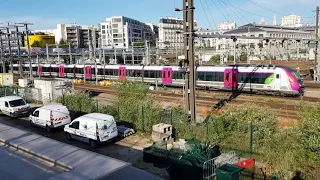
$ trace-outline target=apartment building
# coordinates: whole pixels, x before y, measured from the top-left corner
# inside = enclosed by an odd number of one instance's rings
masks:
[[[103,48],[114,48],[127,49],[131,47],[132,47],[134,42],[143,41],[153,41],[155,36],[153,35],[154,33],[152,30],[151,26],[148,25],[144,23],[134,19],[122,16],[113,16],[109,18],[108,18],[104,21],[100,23],[101,35],[101,43]]]
[[[184,36],[182,32],[183,30],[183,19],[170,17],[161,17],[159,24],[159,49],[173,49],[177,48],[178,49],[182,49],[184,45]],[[197,24],[195,21],[194,25],[194,29],[197,30]]]
[[[73,47],[78,48],[89,48],[91,44],[92,46],[93,47],[98,47],[99,43],[98,44],[99,39],[99,35],[100,31],[98,27],[86,25],[68,24],[58,24],[56,29],[55,32],[55,41],[58,42],[62,39],[71,43]]]

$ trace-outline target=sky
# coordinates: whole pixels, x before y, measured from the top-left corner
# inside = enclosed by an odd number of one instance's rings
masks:
[[[70,23],[74,23],[82,25],[97,25],[106,18],[113,16],[118,16],[123,15],[141,21],[141,22],[158,24],[160,17],[164,17],[169,16],[182,18],[182,12],[175,12],[173,8],[182,8],[182,4],[183,0],[56,0],[52,1],[28,0],[1,0],[0,13],[0,23],[15,22],[29,22],[35,24],[30,27],[32,29],[52,29],[56,28],[56,24]],[[262,17],[266,20],[267,24],[272,24],[274,15],[276,15],[278,24],[281,23],[281,16],[289,14],[296,14],[302,16],[302,23],[315,23],[315,10],[317,5],[320,5],[320,0],[194,0],[195,4],[195,18],[199,27],[207,29],[215,29],[221,21],[228,21],[235,20],[238,26],[241,25],[254,22],[259,23]]]

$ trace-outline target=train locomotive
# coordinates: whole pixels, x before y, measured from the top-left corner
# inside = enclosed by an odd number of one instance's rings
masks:
[[[283,66],[261,65],[218,65],[214,66],[196,66],[196,87],[212,90],[235,90],[263,94],[269,94],[286,96],[290,95],[295,96],[303,95],[304,91],[304,84],[302,79],[299,74],[289,67]],[[64,65],[66,64],[32,64],[32,73],[34,76],[68,78],[84,78],[88,80],[102,79],[119,80],[138,81],[151,84],[155,84],[167,86],[184,86],[184,74],[179,66],[165,66],[121,65],[97,65],[97,66],[88,64],[84,65],[74,64]],[[23,64],[22,67],[25,74],[29,74],[29,64]],[[19,65],[14,63],[13,68],[14,75],[19,73]]]

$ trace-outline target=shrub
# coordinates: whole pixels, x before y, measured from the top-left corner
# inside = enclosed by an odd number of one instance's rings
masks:
[[[64,105],[70,110],[76,112],[80,112],[89,113],[94,112],[96,108],[95,101],[91,98],[90,98],[88,94],[84,93],[79,93],[75,94],[68,94],[61,96],[56,101]]]
[[[310,160],[310,163],[315,163],[319,165],[320,163],[320,104],[311,107],[307,106],[301,106],[300,110],[299,121],[299,125],[297,126],[297,130],[299,133],[300,137],[299,139],[302,146],[305,151],[305,154],[308,160]]]

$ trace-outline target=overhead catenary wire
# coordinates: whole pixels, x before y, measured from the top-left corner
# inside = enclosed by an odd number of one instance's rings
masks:
[[[228,20],[228,19],[225,15],[220,9],[214,1],[215,0],[211,0],[212,2],[215,6],[220,12],[224,17],[226,20],[227,22]]]
[[[214,19],[214,17],[211,12],[210,8],[207,9],[209,9],[209,13],[210,15],[214,25],[217,30],[218,28],[218,27]],[[209,5],[207,1],[208,0],[205,0],[205,2],[207,6],[208,8],[209,6]]]
[[[232,22],[233,19],[228,12],[224,7],[222,3],[218,0],[219,1],[217,1],[222,8],[230,19]]]
[[[240,11],[241,10],[238,10],[229,0],[225,0],[228,2],[229,6],[233,7],[244,20],[248,23],[251,23],[246,19],[248,18],[244,17]],[[227,3],[225,1],[221,0],[223,2],[227,5]]]
[[[200,3],[205,15],[211,29],[213,29],[208,17],[208,16],[203,5],[202,1],[200,0]]]
[[[254,13],[251,12],[238,7],[232,5],[230,1],[228,1],[228,4],[232,6],[236,9],[244,12],[248,14],[249,14],[260,17],[264,17],[269,19],[273,19],[273,17],[265,17],[265,16]]]
[[[243,21],[246,21],[245,17],[244,20],[238,16],[236,12],[230,7],[222,0],[218,0],[220,1],[224,4],[229,8],[231,12],[233,12],[234,15],[244,24],[246,23]]]

